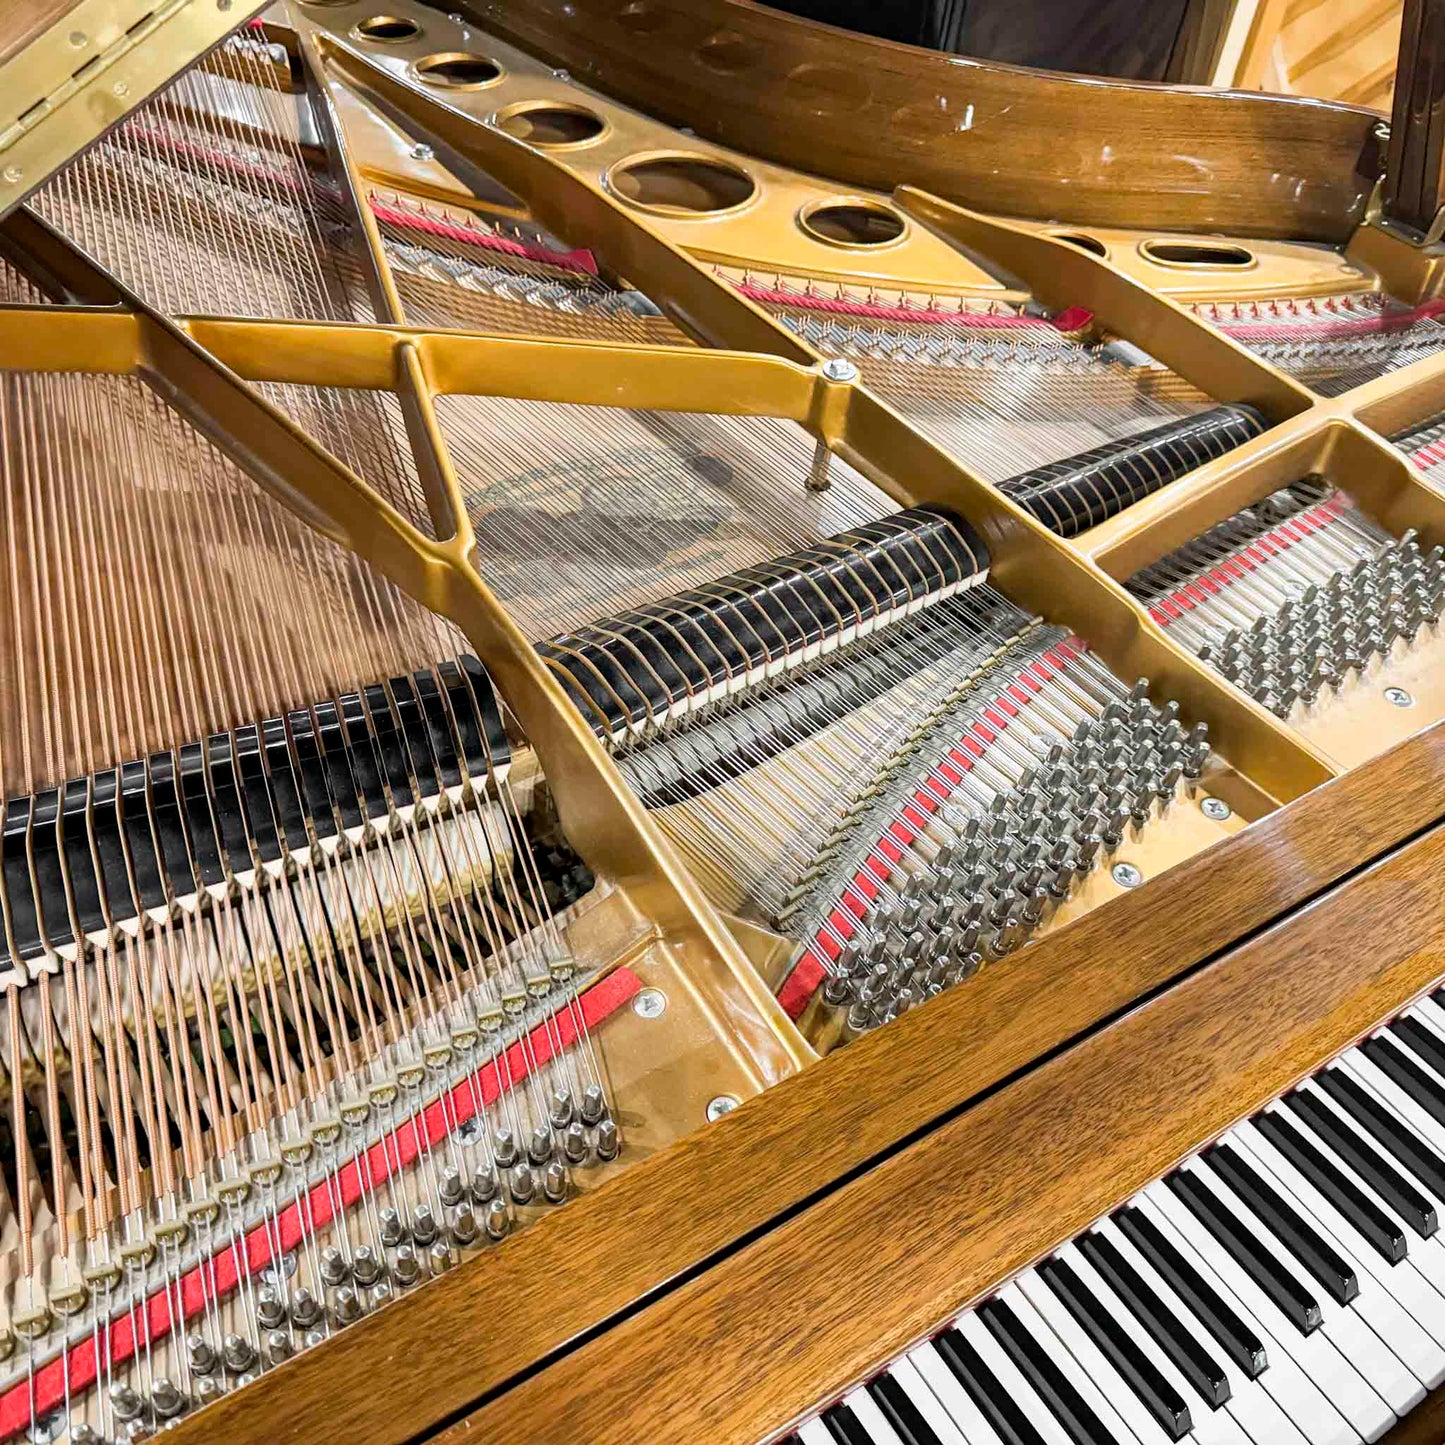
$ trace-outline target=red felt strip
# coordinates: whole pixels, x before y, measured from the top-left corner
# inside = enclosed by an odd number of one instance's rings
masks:
[[[1222,592],[1235,582],[1279,552],[1283,551],[1338,518],[1349,504],[1343,493],[1339,494],[1299,515],[1268,533],[1262,534],[1224,563],[1218,564],[1170,593],[1155,599],[1150,606],[1150,615],[1161,627],[1166,627],[1211,594]]]
[[[164,1338],[177,1324],[203,1313],[209,1302],[233,1291],[242,1275],[255,1276],[271,1262],[278,1242],[281,1254],[290,1251],[333,1218],[339,1204],[344,1209],[356,1203],[362,1194],[363,1172],[355,1158],[285,1208],[269,1224],[257,1227],[186,1274],[179,1282],[179,1310],[174,1293],[159,1292],[101,1331],[102,1351],[117,1365],[134,1356],[138,1342]],[[447,1134],[510,1088],[523,1081],[533,1065],[540,1066],[576,1041],[579,1031],[576,1013],[569,1005],[531,1033],[527,1045],[513,1044],[501,1063],[493,1061],[372,1146],[364,1154],[367,1181],[372,1188],[414,1161],[423,1149],[438,1146]],[[67,1397],[89,1387],[97,1378],[96,1342],[92,1336],[41,1368],[30,1382],[14,1386],[0,1398],[0,1440],[28,1429],[33,1419],[60,1406]],[[594,1028],[639,993],[643,983],[631,969],[618,968],[579,997],[585,1027]]]
[[[878,891],[877,877],[886,878],[903,855],[898,843],[912,843],[927,824],[919,809],[932,813],[948,799],[977,760],[982,758],[1014,718],[1035,700],[1040,684],[1066,663],[1089,650],[1080,638],[1071,635],[1025,666],[984,711],[993,727],[977,721],[940,763],[933,768],[887,827],[842,895],[842,906],[853,908],[850,896],[856,891],[871,900]],[[797,1020],[827,976],[824,958],[832,960],[842,951],[837,937],[851,938],[855,930],[851,922],[840,928],[844,915],[836,908],[827,918],[789,974],[776,996],[789,1016]],[[1029,692],[1018,684],[1032,673],[1039,677]],[[861,918],[862,908],[853,909]]]
[[[1093,313],[1079,307],[1070,307],[1050,319],[1011,313],[970,313],[900,305],[887,305],[762,286],[750,282],[737,284],[736,289],[747,298],[760,303],[831,314],[855,316],[895,322],[958,327],[966,329],[1044,329],[1069,333],[1083,330],[1093,322]]]
[[[1374,317],[1340,318],[1321,317],[1301,324],[1278,321],[1266,318],[1254,319],[1249,318],[1216,322],[1218,329],[1242,341],[1293,341],[1342,339],[1359,335],[1386,334],[1401,331],[1422,321],[1435,319],[1445,311],[1445,300],[1436,299],[1412,308],[1386,312]]]

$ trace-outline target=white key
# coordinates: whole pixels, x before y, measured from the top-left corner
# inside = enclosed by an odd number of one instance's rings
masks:
[[[1058,1257],[1070,1265],[1095,1301],[1107,1310],[1190,1406],[1193,1429],[1190,1439],[1205,1445],[1248,1445],[1252,1439],[1262,1445],[1267,1437],[1255,1437],[1243,1427],[1233,1409],[1233,1399],[1226,1407],[1216,1409],[1206,1401],[1167,1357],[1152,1336],[1073,1243],[1058,1250]],[[1110,1237],[1117,1243],[1120,1236],[1116,1229]],[[1105,1220],[1100,1225],[1110,1227],[1112,1222]]]
[[[1406,1413],[1423,1398],[1423,1390],[1418,1381],[1357,1315],[1341,1305],[1304,1269],[1285,1243],[1216,1171],[1193,1160],[1186,1167],[1209,1186],[1253,1236],[1267,1245],[1280,1268],[1288,1272],[1318,1302],[1323,1323],[1319,1333],[1304,1340],[1307,1347],[1322,1334],[1338,1353],[1340,1365],[1353,1369],[1391,1414]],[[1362,1414],[1353,1421],[1364,1435],[1374,1428],[1370,1416]],[[1329,1361],[1332,1376],[1338,1366]],[[1316,1374],[1317,1382],[1328,1377]],[[1382,1429],[1395,1422],[1385,1421]]]
[[[1072,1445],[1065,1431],[1019,1370],[1013,1364],[981,1319],[971,1312],[955,1321],[955,1327],[974,1348],[997,1380],[1047,1445]]]
[[[1003,1445],[999,1437],[972,1398],[931,1342],[914,1348],[907,1358],[969,1445]]]
[[[1432,1028],[1441,1037],[1445,1040],[1445,1010],[1429,995],[1416,1002],[1408,1012],[1413,1013],[1427,1026]]]
[[[1361,1293],[1349,1308],[1356,1310],[1426,1387],[1433,1388],[1445,1379],[1445,1350],[1429,1332],[1420,1316],[1445,1320],[1445,1300],[1429,1287],[1406,1259],[1395,1266],[1386,1261],[1330,1203],[1252,1123],[1244,1123],[1228,1136],[1328,1240],[1353,1264],[1360,1279]]]
[[[845,1396],[844,1402],[867,1432],[875,1445],[903,1445],[898,1436],[866,1389],[860,1388]]]
[[[1264,1342],[1270,1367],[1260,1377],[1260,1382],[1294,1424],[1312,1442],[1357,1442],[1361,1437],[1322,1390],[1299,1365],[1280,1339],[1284,1330],[1297,1334],[1292,1325],[1280,1316],[1224,1250],[1163,1183],[1157,1183],[1148,1187],[1140,1198],[1157,1223],[1237,1309]]]
[[[814,1418],[801,1426],[797,1432],[802,1445],[836,1445],[831,1433],[820,1418]]]
[[[1361,1051],[1354,1049],[1341,1056],[1338,1065],[1357,1080],[1366,1091],[1374,1096],[1398,1121],[1417,1134],[1422,1141],[1438,1153],[1445,1153],[1445,1129]]]
[[[974,1445],[973,1440],[964,1434],[940,1402],[918,1370],[911,1356],[903,1356],[890,1367],[888,1373],[907,1396],[942,1445]]]
[[[1139,1445],[1138,1437],[1126,1424],[1114,1407],[1077,1363],[1064,1345],[1036,1311],[1015,1281],[1000,1292],[1000,1296],[1013,1310],[1021,1322],[1110,1434],[1122,1445]]]
[[[1060,1350],[1067,1352],[1101,1395],[1110,1402],[1133,1438],[1143,1445],[1171,1445],[1169,1436],[1131,1386],[1118,1372],[1040,1275],[1030,1270],[1017,1278],[1016,1285],[1057,1339],[1058,1347],[1054,1353],[1057,1359]]]
[[[1300,1086],[1299,1092],[1306,1092],[1328,1112],[1340,1127],[1351,1133],[1436,1207],[1438,1217],[1445,1220],[1445,1207],[1422,1182],[1406,1169],[1325,1092],[1310,1080]],[[1404,1225],[1410,1258],[1437,1290],[1445,1294],[1445,1243],[1438,1234],[1423,1239],[1409,1225]],[[1313,1132],[1307,1120],[1288,1112],[1287,1117],[1301,1126],[1314,1143],[1394,1218],[1396,1213],[1377,1193],[1367,1180],[1336,1154],[1325,1140]]]

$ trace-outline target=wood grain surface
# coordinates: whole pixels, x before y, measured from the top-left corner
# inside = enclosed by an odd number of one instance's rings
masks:
[[[833,1055],[668,1150],[627,1170],[600,1190],[213,1406],[177,1435],[178,1442],[309,1441],[346,1436],[377,1443],[412,1439],[543,1361],[552,1353],[868,1163],[996,1084],[1435,821],[1445,812],[1445,728],[1426,732],[1022,952],[895,1023]]]
[[[744,152],[849,183],[884,190],[909,183],[973,208],[1024,217],[1091,224],[1344,241],[1360,219],[1379,165],[1374,111],[1294,98],[1092,79],[968,59],[847,32],[741,0],[511,0],[505,7],[471,1],[462,6],[486,31],[495,29],[594,86],[663,120]]]
[[[438,1442],[531,1440],[540,1445],[609,1445],[706,1439],[710,1445],[755,1445],[855,1383],[1319,1065],[1445,973],[1445,834],[1444,828],[1426,836],[935,1131],[438,1436]]]

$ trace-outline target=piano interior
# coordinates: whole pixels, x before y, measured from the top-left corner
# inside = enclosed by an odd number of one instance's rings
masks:
[[[510,1308],[486,1283],[518,1243],[605,1212],[636,1168],[660,1189],[739,1117],[828,1090],[846,1054],[856,1106],[886,1115],[900,1076],[865,1064],[939,1020],[1006,1034],[1002,994],[1039,959],[1076,957],[1107,973],[1111,923],[1233,905],[1183,888],[1221,857],[1256,880],[1274,864],[1248,849],[1436,734],[1445,718],[1445,333],[1437,260],[1370,216],[1297,238],[993,215],[893,175],[894,191],[790,168],[613,98],[625,86],[523,47],[541,3],[446,13],[409,0],[293,0],[240,7],[121,109],[57,130],[69,91],[0,121],[0,208],[0,993],[0,1440],[109,1445],[176,1428],[179,1439],[313,1438],[352,1407],[319,1382],[350,1340],[420,1342],[417,1303],[468,1287],[478,1315]],[[1393,1032],[1245,1105],[1087,1213],[912,1334],[900,1323],[862,1369],[840,1362],[811,1396],[664,1437],[924,1445],[936,1442],[1378,1439],[1445,1378],[1445,1273],[1425,1251],[1405,1290],[1375,1258],[1424,1241],[1445,1112],[1445,1018],[1422,979],[1389,1008]],[[510,1417],[506,1380],[547,1381],[546,1350],[361,1427],[358,1439],[420,1439],[477,1418],[500,1439],[637,1439],[647,1432],[567,1404]],[[1359,867],[1439,816],[1438,761],[1422,751],[1399,831],[1352,860]],[[1281,895],[1272,913],[1252,903],[1178,974],[1305,900]],[[749,44],[724,29],[703,44],[715,70],[748,69]],[[561,1292],[568,1255],[546,1255],[528,1290]],[[825,105],[847,91],[846,74],[795,87]],[[134,23],[130,56],[177,7]],[[1329,1273],[1328,1322],[1301,1302]],[[1200,1339],[1228,1344],[1215,1376]],[[1269,1226],[1292,1262],[1267,1263]],[[631,44],[654,33],[631,4]]]

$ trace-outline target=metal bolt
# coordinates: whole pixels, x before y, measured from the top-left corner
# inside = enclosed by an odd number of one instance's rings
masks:
[[[88,42],[88,37],[84,31],[76,30],[71,32],[68,38],[70,45],[74,48],[78,49],[84,47]]]
[[[23,173],[20,167],[12,165],[6,168],[3,173],[3,179],[10,184],[16,184],[22,179]]]
[[[641,991],[633,1001],[634,1013],[645,1019],[655,1019],[665,1012],[667,1005],[666,995],[660,990],[655,988],[648,988]]]
[[[571,78],[569,70],[563,69],[554,69],[553,74],[554,78],[563,82],[570,82]]]
[[[1217,821],[1224,821],[1232,816],[1232,810],[1228,804],[1221,799],[1211,796],[1207,796],[1201,800],[1200,807],[1202,812],[1211,819]]]
[[[423,143],[419,143],[414,145],[410,153],[413,158],[422,161],[429,161],[433,159],[435,154],[433,148]]]
[[[1404,708],[1412,706],[1414,701],[1413,696],[1405,689],[1395,686],[1384,688],[1383,696],[1388,702],[1397,707]]]
[[[122,81],[118,81],[112,87],[114,95],[119,98],[124,98],[129,92],[129,88],[128,84]]]
[[[707,1104],[706,1115],[709,1122],[713,1122],[730,1113],[738,1107],[740,1102],[735,1096],[723,1094],[714,1098]]]
[[[840,382],[852,381],[858,377],[858,370],[852,363],[843,358],[831,358],[823,363],[822,372],[827,379]]]
[[[1142,872],[1134,865],[1124,862],[1119,862],[1114,865],[1111,871],[1112,879],[1120,886],[1126,888],[1134,888],[1144,881]]]

